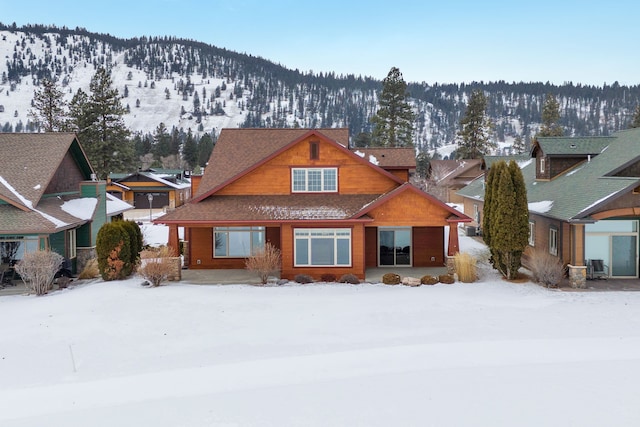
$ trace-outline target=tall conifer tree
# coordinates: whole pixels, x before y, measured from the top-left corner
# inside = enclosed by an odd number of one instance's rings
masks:
[[[640,126],[640,105],[638,106],[637,106],[631,123],[630,126],[630,128],[639,128]]]
[[[461,128],[457,135],[458,143],[457,156],[463,159],[476,159],[488,154],[497,147],[496,141],[491,141],[490,134],[492,128],[492,124],[486,112],[487,99],[484,93],[480,89],[472,92],[465,114],[460,123]]]
[[[66,129],[67,115],[67,102],[65,101],[63,92],[58,89],[54,81],[44,78],[41,83],[42,87],[35,91],[33,101],[33,109],[29,111],[29,116],[35,119],[42,127],[45,132],[62,131]]]
[[[562,136],[563,132],[562,128],[558,123],[560,117],[559,104],[554,95],[550,93],[546,97],[543,105],[542,118],[542,123],[540,131],[537,136],[547,137],[552,136]]]
[[[372,137],[372,144],[376,146],[389,147],[409,147],[413,146],[412,137],[415,115],[408,102],[407,86],[398,68],[392,67],[387,76],[383,81],[383,88],[379,98],[379,109],[376,114],[371,120],[374,125],[374,129]]]

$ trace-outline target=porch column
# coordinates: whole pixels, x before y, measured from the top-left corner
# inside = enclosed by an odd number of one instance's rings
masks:
[[[169,227],[168,243],[166,244],[170,247],[172,247],[177,253],[179,250],[179,241],[178,226],[174,224],[170,224]]]
[[[571,224],[572,235],[571,252],[571,264],[575,266],[584,266],[585,258],[585,224]]]
[[[455,254],[459,252],[458,224],[453,222],[449,224],[449,230],[448,249],[447,256],[451,257],[455,256]]]

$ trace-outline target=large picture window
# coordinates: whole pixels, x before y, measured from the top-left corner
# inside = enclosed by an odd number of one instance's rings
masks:
[[[337,192],[337,168],[292,168],[292,192]]]
[[[294,229],[295,245],[295,266],[351,266],[351,229]]]
[[[260,249],[264,248],[265,238],[265,227],[214,227],[214,257],[246,258],[250,256]]]

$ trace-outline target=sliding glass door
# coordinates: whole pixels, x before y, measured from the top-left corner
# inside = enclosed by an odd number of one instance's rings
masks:
[[[381,228],[379,231],[379,266],[411,266],[411,228],[386,229]]]

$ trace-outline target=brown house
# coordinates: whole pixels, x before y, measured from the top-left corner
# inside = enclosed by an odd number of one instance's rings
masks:
[[[348,129],[223,129],[192,200],[183,206],[159,218],[155,222],[170,225],[169,245],[178,246],[178,227],[184,227],[187,249],[186,264],[188,268],[225,269],[244,268],[245,258],[268,241],[282,251],[281,277],[292,279],[296,274],[303,273],[318,278],[324,273],[342,274],[351,273],[363,279],[366,267],[445,266],[445,227],[451,227],[448,255],[457,253],[457,223],[471,221],[468,217],[408,183],[409,171],[415,167],[415,160],[409,161],[406,150],[388,149],[363,149],[352,151],[348,149]]]
[[[431,194],[437,194],[441,200],[451,203],[462,203],[463,198],[456,192],[484,173],[482,159],[459,159],[457,160],[432,160],[429,164],[429,184],[432,190]]]
[[[182,205],[191,197],[191,186],[190,181],[183,170],[151,168],[147,170],[133,173],[113,173],[109,175],[107,186],[107,192],[115,197],[132,205],[137,209],[162,208],[172,209]]]

